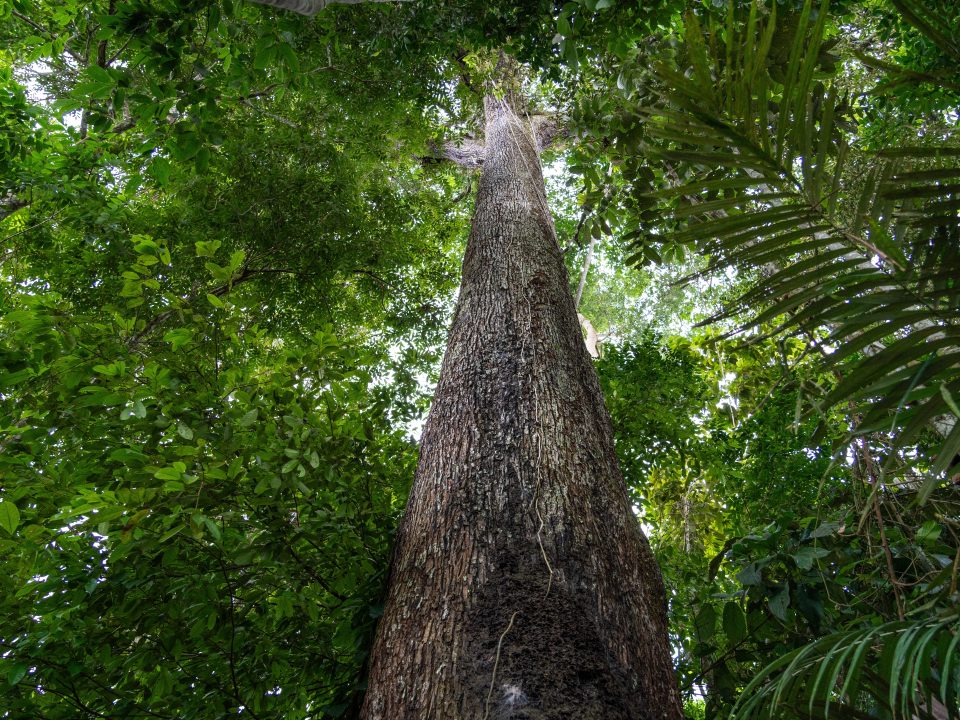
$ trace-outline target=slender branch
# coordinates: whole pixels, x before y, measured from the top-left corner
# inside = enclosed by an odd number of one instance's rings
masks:
[[[336,590],[320,575],[313,570],[295,551],[291,543],[285,542],[287,548],[293,558],[307,574],[310,578],[316,582],[331,595],[342,603],[350,600],[349,596],[344,595]]]
[[[16,18],[27,24],[38,32],[43,34],[49,37],[49,31],[31,19],[16,10],[12,10],[11,15]]]
[[[563,250],[564,255],[580,245],[580,236],[582,229],[589,214],[588,210],[584,208],[581,214],[573,237],[568,245]]]
[[[144,24],[135,29],[127,39],[111,56],[106,62],[106,66],[109,67],[113,64],[130,44],[140,31],[146,25]]]
[[[353,273],[363,275],[368,277],[375,281],[384,291],[398,292],[397,288],[382,278],[376,273],[372,271],[360,268],[353,270]]]
[[[44,37],[53,40],[57,37],[50,31],[20,12],[12,9],[11,16],[16,18],[27,24],[39,33]],[[75,61],[81,65],[86,65],[86,59],[75,51],[64,45],[65,52],[72,57]]]
[[[63,212],[66,208],[61,208],[45,218],[17,232],[0,239],[0,243],[5,243],[10,240],[51,221]]]
[[[589,270],[593,262],[596,239],[595,235],[591,233],[590,241],[587,250],[587,254],[581,272],[578,287],[574,298],[575,308],[579,308],[584,290]]]
[[[240,99],[241,101],[245,99],[248,100],[260,98],[271,94],[281,83],[274,83],[269,85],[261,90],[252,92],[241,98]]]
[[[230,281],[205,292],[196,290],[183,299],[185,305],[190,305],[202,295],[210,294],[219,297],[227,294],[234,286],[251,279],[255,275],[275,273],[280,274],[295,274],[293,270],[270,268],[261,268],[257,269],[245,267]],[[159,326],[165,322],[181,308],[166,311],[154,316],[141,331],[132,336],[126,343],[131,349],[136,347]]]
[[[229,597],[230,602],[229,609],[229,615],[231,631],[228,658],[233,692],[236,702],[256,720],[258,716],[243,700],[241,696],[236,674],[235,657],[235,641],[236,635],[235,612],[235,602],[234,587],[230,580],[227,568],[221,551],[218,555],[217,559],[221,567],[222,573]]]

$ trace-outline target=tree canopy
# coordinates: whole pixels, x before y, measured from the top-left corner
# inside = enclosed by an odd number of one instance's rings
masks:
[[[947,718],[960,716],[960,326],[960,11],[931,0],[642,2],[619,0],[330,3],[311,16],[242,0],[0,1],[0,553],[0,718],[316,718],[356,716],[396,526],[416,464],[418,435],[443,353],[475,187],[473,173],[445,162],[443,149],[476,139],[493,51],[505,50],[523,62],[529,114],[549,116],[561,132],[546,158],[550,201],[579,307],[600,342],[597,363],[634,507],[649,533],[667,582],[676,668],[689,717]]]

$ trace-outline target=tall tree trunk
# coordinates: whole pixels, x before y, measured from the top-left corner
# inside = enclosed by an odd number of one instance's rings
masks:
[[[397,541],[388,598],[375,643],[362,717],[366,720],[488,720],[508,718],[607,720],[682,718],[668,647],[664,590],[659,570],[631,509],[614,451],[609,420],[593,365],[586,352],[546,197],[536,142],[528,122],[517,115],[509,92],[505,98],[486,97],[486,151],[457,307],[433,407],[423,433],[420,462]]]

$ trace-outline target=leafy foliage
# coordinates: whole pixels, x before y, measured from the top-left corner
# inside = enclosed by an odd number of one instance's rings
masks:
[[[1,717],[350,717],[356,714],[391,541],[417,454],[411,434],[421,420],[451,301],[472,183],[455,172],[420,160],[433,142],[469,132],[479,99],[471,78],[486,47],[507,47],[541,73],[532,90],[539,104],[568,118],[571,129],[551,171],[572,188],[556,219],[573,277],[578,277],[588,237],[599,247],[581,307],[605,336],[600,370],[632,499],[650,535],[670,593],[672,638],[689,717],[937,717],[957,713],[958,501],[952,479],[958,442],[957,226],[957,17],[950,6],[924,2],[630,3],[621,1],[382,3],[327,8],[310,21],[246,2],[18,2],[0,5],[0,397],[0,706]],[[718,329],[690,330],[707,317]]]
[[[344,709],[358,691],[357,674],[377,609],[390,538],[415,461],[415,448],[391,422],[392,390],[373,386],[369,369],[384,363],[375,350],[337,336],[330,325],[299,342],[275,336],[249,320],[229,295],[207,297],[211,309],[164,333],[162,344],[143,357],[130,311],[94,317],[53,293],[23,293],[4,320],[3,424],[7,430],[0,470],[5,481],[4,514],[4,610],[0,632],[9,648],[3,670],[11,687],[4,705],[21,716],[66,717],[102,713],[201,717],[243,706],[253,713],[293,715],[311,706]],[[138,250],[163,262],[163,248],[140,237]],[[300,618],[310,618],[312,633],[304,637]]]
[[[826,717],[832,702],[840,706],[834,714],[843,717],[910,717],[933,718],[945,712],[955,716],[957,692],[955,672],[959,634],[956,614],[942,618],[925,618],[912,622],[892,622],[868,629],[831,634],[784,656],[764,670],[744,691],[744,701],[737,711],[738,717],[780,717],[785,710],[796,717]],[[781,670],[776,681],[763,685],[770,674]],[[855,710],[862,704],[866,711]]]
[[[778,28],[775,4],[766,19],[755,2],[744,23],[731,11],[725,25],[703,31],[695,14],[687,14],[685,41],[693,71],[687,76],[664,64],[656,68],[658,105],[639,107],[650,153],[668,162],[685,162],[702,169],[686,182],[651,194],[682,224],[671,236],[678,243],[694,242],[713,259],[705,272],[731,265],[758,280],[714,320],[752,313],[744,328],[775,322],[772,332],[826,333],[819,343],[828,349],[827,367],[837,367],[851,356],[860,360],[843,367],[844,380],[820,402],[824,406],[853,402],[865,403],[857,432],[864,434],[897,426],[900,447],[911,443],[932,419],[953,412],[951,396],[958,391],[957,317],[958,227],[952,178],[958,177],[957,150],[948,143],[891,148],[867,154],[850,144],[850,100],[842,94],[841,82],[830,78],[831,61],[825,40],[828,13],[806,4],[795,22],[788,56],[779,59],[772,49]],[[956,422],[929,469],[931,479],[920,491],[924,499],[945,471],[952,471],[960,437]],[[858,185],[852,196],[840,190]]]

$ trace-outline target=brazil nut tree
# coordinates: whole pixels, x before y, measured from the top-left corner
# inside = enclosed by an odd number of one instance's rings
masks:
[[[593,364],[585,348],[545,191],[539,156],[542,141],[523,105],[515,63],[502,54],[489,92],[484,98],[484,141],[466,161],[483,165],[457,304],[437,389],[421,442],[420,461],[397,540],[386,605],[373,651],[364,718],[460,718],[481,720],[489,717],[594,718],[678,718],[682,716],[668,648],[665,594],[657,564],[633,514],[614,451],[611,427]]]

